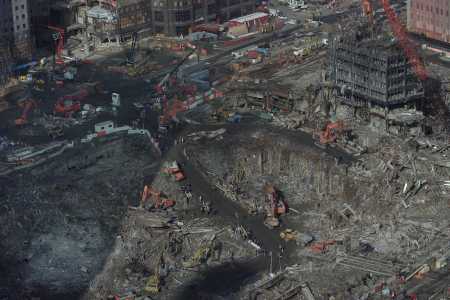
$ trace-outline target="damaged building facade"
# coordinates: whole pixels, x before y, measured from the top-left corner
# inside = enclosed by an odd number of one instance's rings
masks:
[[[424,93],[422,84],[417,78],[405,55],[395,42],[389,41],[385,38],[371,38],[369,34],[361,36],[361,32],[339,35],[331,41],[329,61],[329,80],[334,88],[334,95],[330,111],[339,119],[352,121],[358,119],[368,122],[373,127],[379,130],[400,134],[404,133],[417,134],[421,131],[421,123],[424,114],[420,111]]]
[[[30,13],[29,1],[25,0],[18,0],[16,1],[0,1],[0,49],[1,52],[9,52],[13,53],[15,59],[25,60],[31,57],[33,46],[32,36],[30,33]]]
[[[187,1],[159,0],[152,0],[152,28],[154,33],[162,33],[168,35],[187,35],[191,27],[196,24],[222,22],[254,12],[256,8],[256,0],[209,0]]]

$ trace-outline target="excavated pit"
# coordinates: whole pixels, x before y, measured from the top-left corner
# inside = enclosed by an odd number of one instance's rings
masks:
[[[197,164],[214,183],[224,187],[237,195],[238,203],[247,209],[262,212],[261,208],[264,203],[264,195],[263,188],[266,183],[273,184],[283,195],[290,207],[304,211],[310,206],[320,206],[321,199],[332,198],[337,202],[352,204],[357,196],[358,189],[353,178],[346,176],[352,157],[346,153],[335,148],[321,149],[314,144],[310,136],[299,132],[282,132],[274,128],[252,129],[250,127],[239,130],[230,127],[222,140],[210,141],[202,140],[198,146],[188,146],[189,151],[196,160]]]

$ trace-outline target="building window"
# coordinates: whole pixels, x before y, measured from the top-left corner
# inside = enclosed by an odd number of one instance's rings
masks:
[[[191,19],[190,12],[189,10],[178,10],[180,11],[175,11],[175,21],[178,22],[185,22],[190,20]]]
[[[160,22],[164,22],[164,16],[163,12],[159,11],[155,11],[155,21]]]

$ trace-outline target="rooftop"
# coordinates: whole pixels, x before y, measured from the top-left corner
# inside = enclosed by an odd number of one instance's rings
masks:
[[[268,16],[270,16],[266,13],[260,12],[256,12],[245,16],[240,17],[230,20],[230,22],[237,22],[242,23],[257,19]]]

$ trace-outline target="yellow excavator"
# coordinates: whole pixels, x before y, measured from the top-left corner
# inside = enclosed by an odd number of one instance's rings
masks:
[[[161,290],[161,269],[164,265],[164,262],[163,255],[161,252],[158,263],[156,264],[154,274],[149,277],[145,287],[144,288],[144,292],[152,294],[156,294],[160,292]]]
[[[213,242],[216,236],[214,234],[213,237],[203,242],[200,247],[196,250],[193,256],[188,260],[182,263],[184,268],[192,268],[197,266],[206,262],[211,255],[212,251]]]

